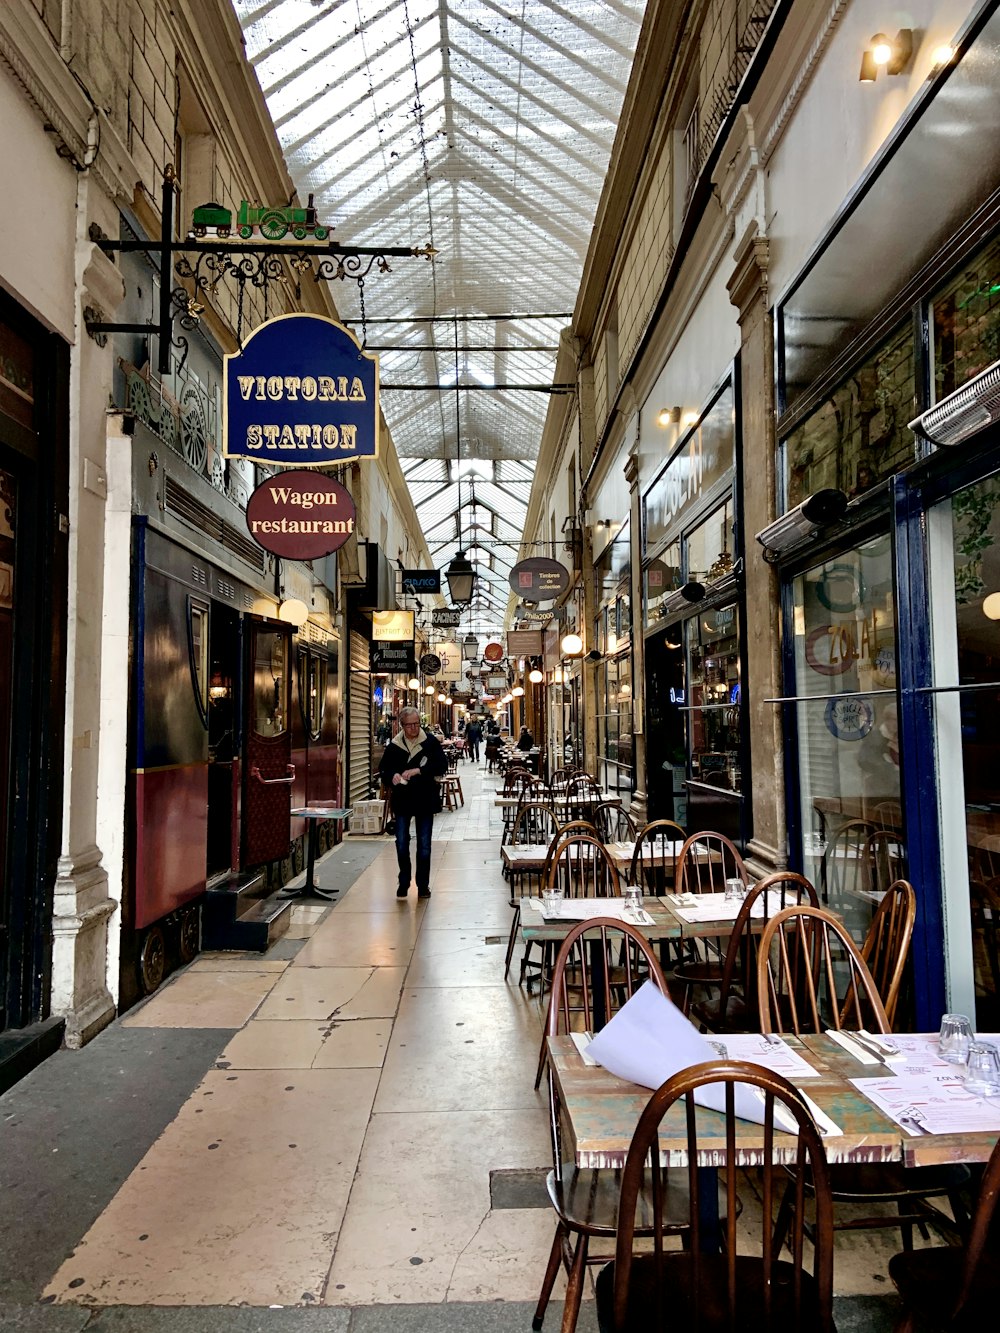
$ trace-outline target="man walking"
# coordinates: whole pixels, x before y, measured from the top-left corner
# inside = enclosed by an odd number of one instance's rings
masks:
[[[380,776],[390,791],[391,807],[394,818],[399,880],[397,897],[406,898],[411,882],[410,819],[416,820],[416,878],[418,898],[425,899],[431,896],[429,887],[433,817],[441,808],[439,779],[447,773],[448,763],[440,742],[421,727],[418,709],[405,706],[399,713],[401,729],[387,746],[379,766]]]
[[[478,763],[481,735],[480,723],[477,719],[471,718],[466,726],[465,737],[470,757],[474,763]]]

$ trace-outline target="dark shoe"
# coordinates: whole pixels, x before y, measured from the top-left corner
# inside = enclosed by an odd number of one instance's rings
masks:
[[[406,898],[408,894],[408,886],[401,886],[397,889],[396,894],[397,898]]]
[[[429,899],[431,896],[431,891],[428,889],[418,890],[418,899]]]

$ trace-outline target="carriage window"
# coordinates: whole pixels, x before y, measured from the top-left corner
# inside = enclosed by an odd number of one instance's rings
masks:
[[[327,661],[311,652],[309,656],[308,680],[309,684],[308,701],[310,733],[312,741],[318,741],[321,735],[325,706],[327,683]]]
[[[189,647],[192,682],[203,724],[208,727],[208,695],[209,611],[207,605],[188,597],[188,617]]]
[[[257,734],[265,737],[276,736],[284,731],[288,724],[288,640],[285,633],[259,628],[255,634],[255,647],[253,711],[253,725]]]

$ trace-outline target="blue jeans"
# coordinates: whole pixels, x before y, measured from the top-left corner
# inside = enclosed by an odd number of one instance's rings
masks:
[[[410,851],[410,820],[416,820],[416,880],[418,892],[425,892],[429,890],[432,833],[434,817],[432,813],[418,813],[410,815],[395,815],[395,833],[400,889],[408,889],[412,875]]]

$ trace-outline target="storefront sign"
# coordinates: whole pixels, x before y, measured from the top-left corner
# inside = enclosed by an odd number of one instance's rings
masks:
[[[457,628],[460,623],[463,612],[459,609],[434,608],[432,612],[431,626],[442,628]]]
[[[436,676],[441,669],[442,664],[440,657],[433,653],[427,652],[422,655],[420,659],[420,669],[426,676]]]
[[[351,332],[334,321],[317,315],[291,314],[266,321],[248,336],[241,351],[224,357],[223,419],[223,454],[228,457],[242,457],[273,466],[324,466],[378,456],[378,359],[363,351]]]
[[[384,642],[412,642],[414,638],[414,612],[404,611],[372,611],[373,640]]]
[[[509,656],[529,656],[542,655],[542,631],[538,630],[516,630],[507,632],[507,650]]]
[[[339,549],[354,532],[356,510],[352,497],[343,485],[326,475],[302,471],[292,471],[270,478],[255,489],[247,502],[246,521],[249,534],[262,548],[283,558],[305,560],[321,557]]]
[[[491,675],[486,678],[486,685],[488,689],[496,692],[503,693],[506,689],[508,683],[506,675],[499,675]]]
[[[440,664],[437,674],[439,679],[446,682],[457,682],[461,679],[462,669],[462,657],[459,645],[453,641],[443,640],[433,644],[433,653],[438,657]]]
[[[488,663],[497,663],[503,660],[506,654],[504,647],[501,643],[494,641],[486,644],[483,653],[483,659]]]
[[[403,570],[401,577],[402,585],[405,592],[415,594],[440,592],[440,570]]]
[[[414,670],[414,644],[410,642],[382,643],[372,641],[369,645],[369,655],[370,671],[404,675],[412,675]]]
[[[556,599],[568,588],[570,580],[569,571],[558,561],[544,557],[531,557],[517,563],[511,570],[509,581],[512,590],[527,602],[535,603]]]

